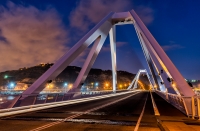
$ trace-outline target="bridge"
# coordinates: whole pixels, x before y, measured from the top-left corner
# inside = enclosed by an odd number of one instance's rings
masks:
[[[50,68],[29,87],[21,94],[16,96],[12,101],[7,101],[0,106],[5,109],[0,110],[0,119],[1,130],[29,130],[33,131],[46,130],[131,130],[150,130],[154,131],[167,130],[200,130],[200,122],[198,121],[200,118],[200,105],[199,98],[193,91],[170,59],[135,12],[134,10],[126,12],[122,12],[116,13],[112,12],[105,17],[66,53]],[[134,27],[141,45],[150,72],[148,73],[146,69],[140,69],[126,90],[118,90],[117,83],[116,50],[116,25],[132,24]],[[81,92],[80,89],[84,82],[103,45],[109,33],[110,40],[112,67],[112,90],[93,91]],[[45,88],[45,84],[50,83],[79,55],[91,45],[93,45],[71,89],[61,93],[39,93]],[[141,74],[146,74],[151,88],[148,90],[138,88],[139,78]]]

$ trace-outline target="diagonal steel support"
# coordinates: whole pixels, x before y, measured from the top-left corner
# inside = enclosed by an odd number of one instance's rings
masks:
[[[134,25],[138,38],[140,42],[140,44],[142,48],[144,54],[149,68],[150,70],[150,72],[153,78],[154,86],[154,87],[158,87],[158,82],[155,72],[153,68],[153,63],[151,58],[150,57],[149,51],[147,49],[145,45],[145,43],[140,34],[137,27],[136,23],[134,23]],[[155,64],[154,66],[156,68],[157,68]]]
[[[106,34],[102,34],[102,35],[98,37],[94,43],[94,44],[91,50],[88,55],[88,57],[87,57],[85,62],[75,82],[74,81],[73,90],[77,89],[76,88],[80,89],[85,80],[86,79],[89,72],[97,57],[103,45],[103,44],[105,41],[108,34],[108,30],[109,31],[108,29]]]
[[[22,98],[20,99],[23,99],[30,95],[31,94],[39,94],[45,87],[45,83],[46,85],[47,81],[55,79],[68,65],[84,51],[98,36],[106,34],[108,29],[109,31],[112,26],[112,25],[110,21],[111,18],[114,13],[112,12],[109,14],[104,18],[92,29],[78,42],[65,54],[49,69],[38,79],[25,91],[22,94]]]
[[[154,66],[158,74],[158,77],[156,77],[158,82],[159,82],[158,84],[160,88],[161,91],[167,91],[166,87],[167,88],[170,89],[171,94],[172,93],[176,93],[180,95],[180,94],[176,88],[171,86],[173,85],[166,79],[168,78],[172,78],[172,77],[168,70],[164,65],[164,64],[158,55],[155,51],[153,47],[152,47],[150,43],[147,39],[143,33],[136,24],[135,26],[137,30],[138,30],[139,34],[140,37],[143,42],[143,44],[146,50],[148,51],[150,59],[151,59]],[[165,72],[164,70],[162,74],[161,71],[162,70],[165,69]]]
[[[165,70],[166,68],[172,76],[172,77],[176,83],[177,84],[177,88],[181,95],[188,96],[192,96],[196,95],[194,93],[185,80],[178,70],[166,54],[163,50],[162,48],[155,39],[144,24],[135,12],[134,10],[131,10],[130,13],[140,29],[144,34],[145,36],[148,40],[162,61],[164,65],[162,66],[167,67],[163,69]]]

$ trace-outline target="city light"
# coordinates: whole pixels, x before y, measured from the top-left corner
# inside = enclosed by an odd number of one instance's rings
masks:
[[[95,83],[96,86],[98,86],[98,83]]]
[[[69,84],[65,83],[64,82],[64,86],[67,86]]]
[[[50,84],[50,87],[53,88],[55,86],[52,84]]]
[[[71,83],[69,86],[70,90],[71,89],[73,85]]]
[[[5,74],[4,79],[7,79],[8,77],[8,75],[6,75]]]
[[[15,84],[14,83],[10,83],[9,86],[10,88],[14,88]]]

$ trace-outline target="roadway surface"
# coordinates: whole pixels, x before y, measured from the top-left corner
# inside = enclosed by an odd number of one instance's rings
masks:
[[[159,131],[163,129],[162,125],[158,123],[158,117],[154,115],[154,112],[151,99],[149,92],[141,92],[139,93],[129,94],[98,100],[60,107],[33,112],[5,118],[0,119],[0,131],[29,131],[27,130],[37,131],[42,130],[47,131],[53,131],[57,130],[62,131],[101,131],[99,130],[108,131],[120,131],[124,130],[129,131],[133,131],[138,122],[140,116],[145,103],[145,109],[140,123],[139,124],[139,130],[145,130],[147,129],[151,131]],[[187,117],[175,108],[169,104],[159,96],[157,94],[153,93],[154,98],[161,116],[170,116]]]

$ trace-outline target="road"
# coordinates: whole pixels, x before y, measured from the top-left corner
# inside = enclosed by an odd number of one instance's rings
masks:
[[[97,131],[101,130],[106,131],[119,131],[124,130],[129,131],[133,131],[136,125],[141,114],[141,112],[144,106],[146,100],[145,110],[140,123],[139,124],[139,130],[143,130],[147,129],[154,131],[160,131],[161,128],[159,124],[157,124],[157,118],[154,114],[151,98],[149,92],[142,92],[137,94],[129,94],[98,100],[71,105],[48,109],[35,112],[28,113],[1,119],[0,121],[1,131],[29,131],[27,130],[37,131],[42,130],[47,131],[53,131],[57,130],[62,131],[84,131],[93,131],[93,130]],[[158,108],[162,115],[166,115],[165,109],[169,108],[177,114],[184,115],[178,110],[167,103],[168,102],[164,103],[164,109],[161,102],[165,101],[159,95],[153,94],[155,98],[155,102],[158,103]]]

